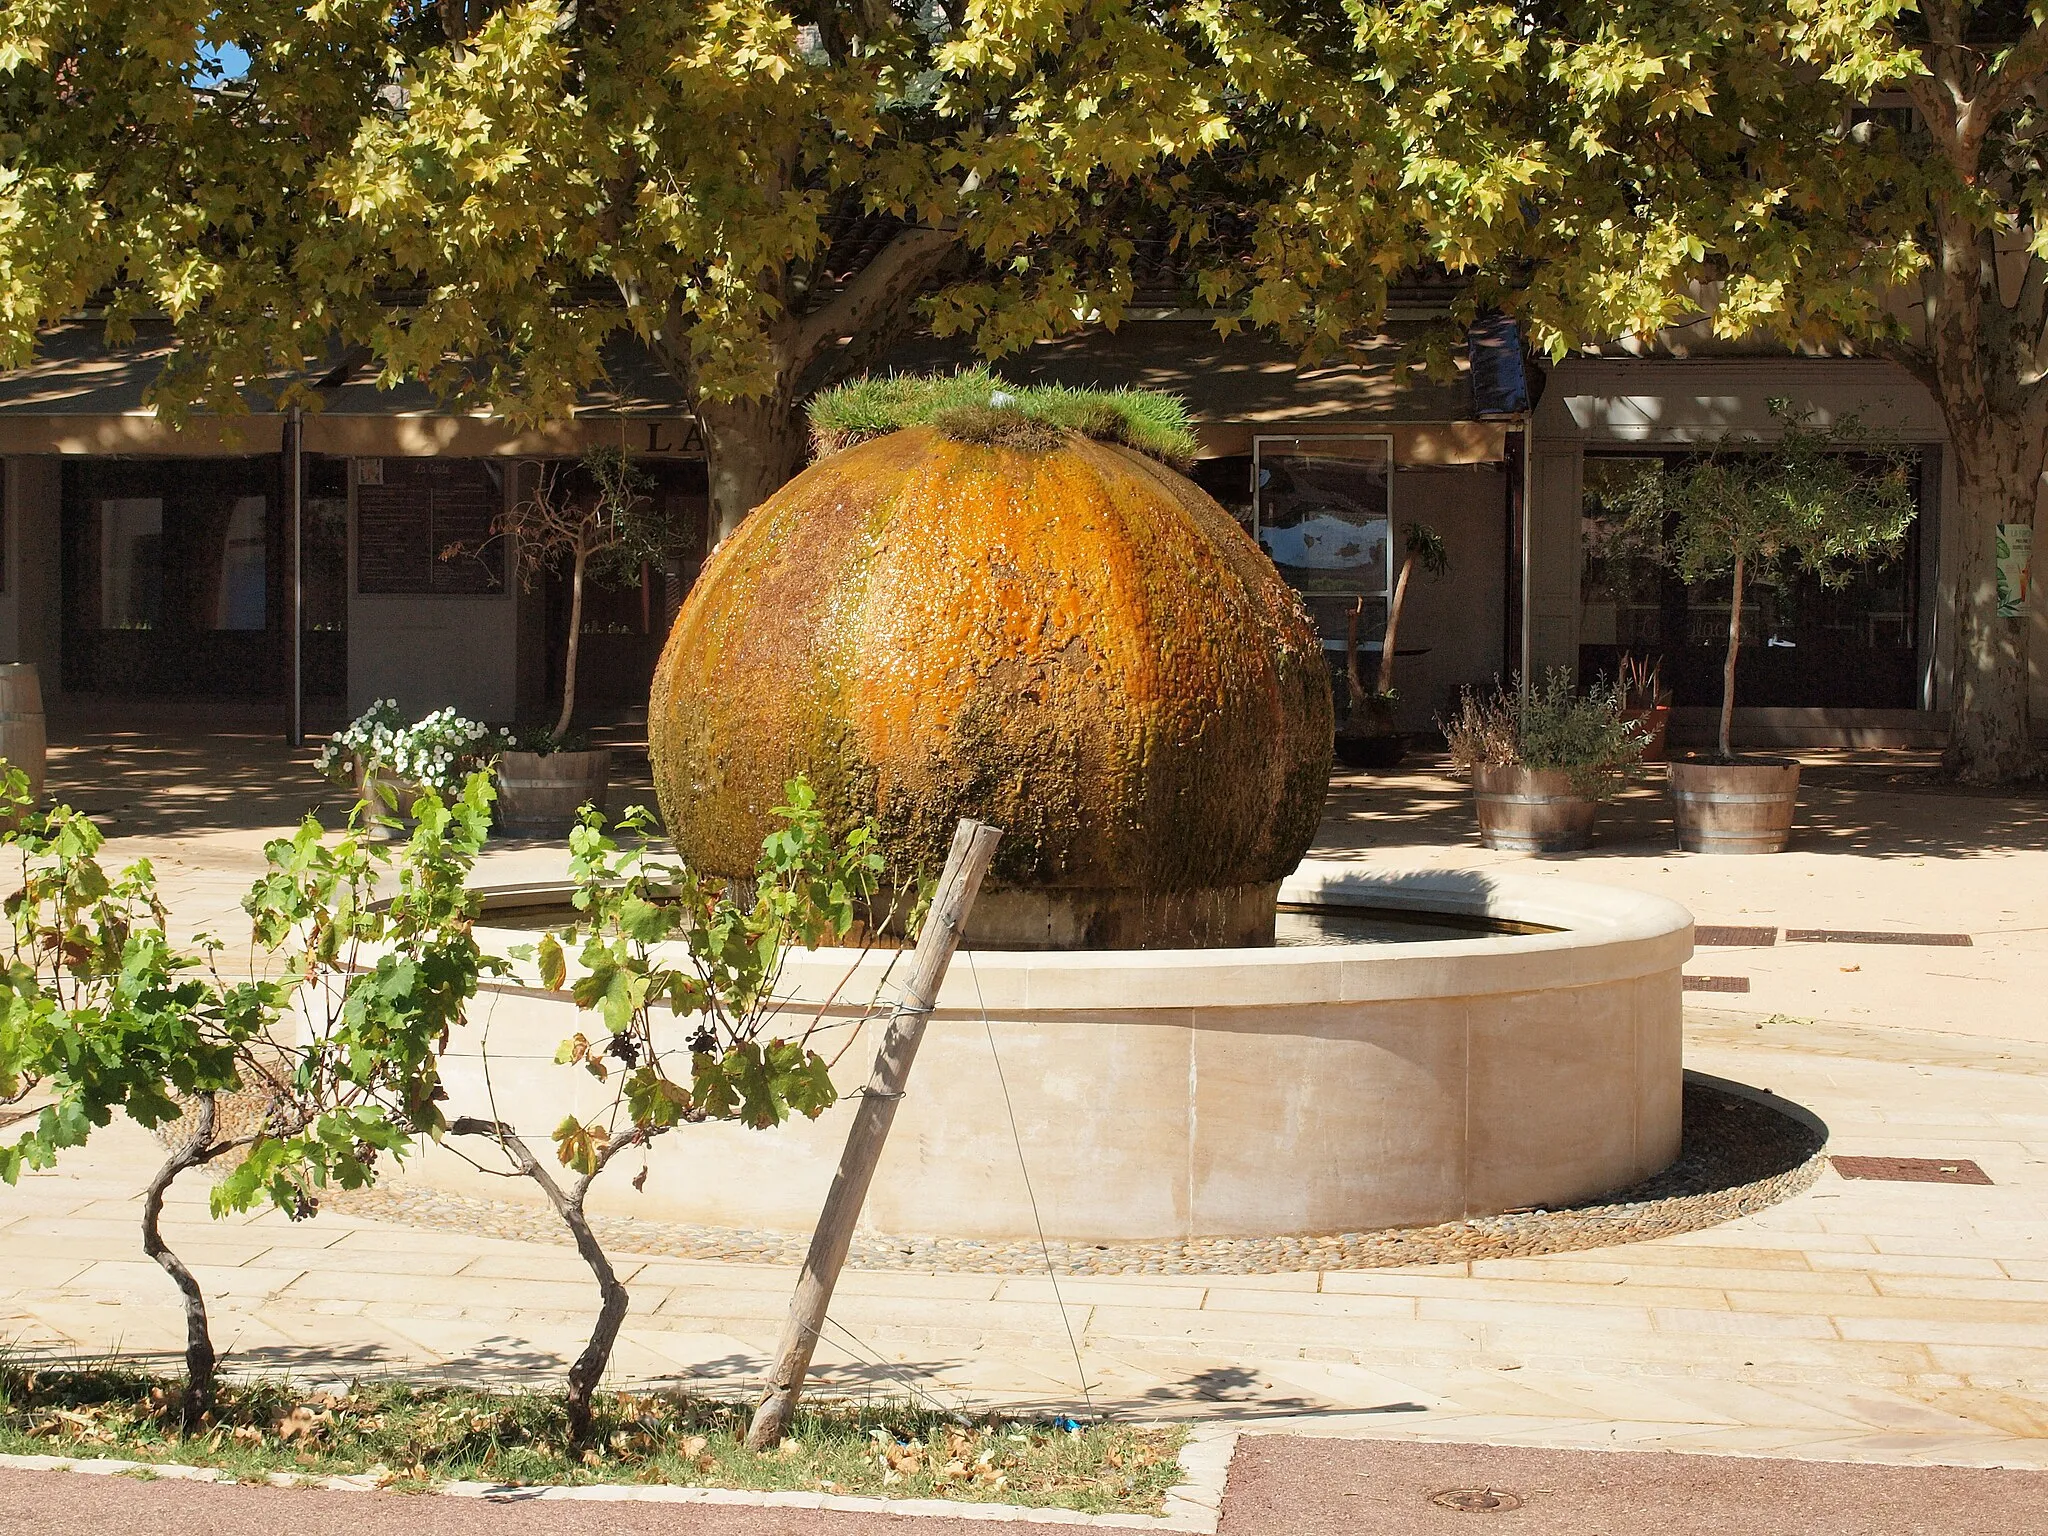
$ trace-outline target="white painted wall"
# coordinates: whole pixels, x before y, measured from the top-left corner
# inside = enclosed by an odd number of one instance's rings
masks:
[[[393,698],[413,718],[444,705],[482,721],[510,721],[516,714],[516,604],[510,596],[472,598],[363,596],[351,592],[348,625],[348,709],[354,716],[378,698]]]
[[[1503,467],[1490,465],[1442,469],[1397,469],[1394,476],[1395,570],[1403,556],[1401,529],[1414,520],[1429,524],[1443,536],[1452,565],[1449,576],[1430,578],[1418,566],[1406,598],[1397,648],[1426,647],[1428,654],[1396,658],[1397,722],[1403,730],[1425,730],[1453,707],[1461,684],[1485,685],[1514,665],[1501,655],[1505,606],[1507,486]],[[1377,655],[1367,660],[1368,669],[1377,664]]]
[[[518,605],[515,582],[503,593],[488,596],[366,595],[357,590],[355,494],[352,476],[348,630],[348,710],[355,716],[379,698],[395,698],[410,718],[447,705],[481,722],[507,722],[516,718],[518,701]]]

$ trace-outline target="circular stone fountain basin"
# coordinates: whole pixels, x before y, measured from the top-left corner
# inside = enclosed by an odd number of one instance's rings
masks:
[[[1692,917],[1665,899],[1544,875],[1465,870],[1394,874],[1307,860],[1281,888],[1281,904],[1325,915],[1359,909],[1437,925],[1422,938],[1232,950],[961,951],[948,974],[863,1215],[869,1231],[1007,1241],[1035,1237],[1033,1201],[1047,1237],[1070,1242],[1328,1234],[1430,1224],[1582,1199],[1637,1183],[1675,1158],[1681,1138],[1680,969],[1692,952]],[[817,1120],[760,1132],[729,1125],[685,1126],[656,1142],[641,1193],[622,1176],[595,1186],[594,1209],[720,1227],[803,1231],[815,1223],[847,1129],[845,1104]],[[563,994],[493,988],[443,1060],[453,1112],[482,1112],[486,1044],[496,1113],[539,1138],[568,1112],[591,1117],[610,1101],[607,1086],[553,1061],[558,1043],[587,1024]],[[843,1096],[864,1084],[882,1026],[866,1007],[886,983],[890,954],[793,953],[783,973],[792,1033],[814,1017]],[[407,1164],[407,1180],[501,1199],[524,1184],[478,1175],[452,1155],[433,1149]],[[501,909],[534,908],[555,893],[528,886],[486,893]],[[491,932],[486,910],[483,941],[501,954],[522,941],[517,930]]]

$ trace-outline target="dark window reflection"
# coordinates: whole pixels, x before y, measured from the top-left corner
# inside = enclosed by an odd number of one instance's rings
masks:
[[[1909,532],[1898,556],[1864,565],[1845,586],[1827,587],[1809,573],[1794,570],[1765,573],[1745,580],[1742,651],[1738,659],[1737,704],[1748,707],[1915,708],[1919,705],[1917,532]],[[1730,582],[1725,576],[1690,588],[1661,563],[1658,537],[1639,538],[1624,529],[1610,499],[1623,482],[1649,466],[1683,462],[1683,455],[1590,455],[1585,459],[1580,626],[1581,677],[1615,676],[1622,655],[1657,660],[1677,706],[1718,705],[1729,624]]]

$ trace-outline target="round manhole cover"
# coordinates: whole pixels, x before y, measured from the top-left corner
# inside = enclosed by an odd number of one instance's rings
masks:
[[[1431,1503],[1451,1510],[1470,1513],[1499,1512],[1517,1509],[1524,1503],[1521,1497],[1511,1491],[1496,1489],[1450,1489],[1431,1495]]]

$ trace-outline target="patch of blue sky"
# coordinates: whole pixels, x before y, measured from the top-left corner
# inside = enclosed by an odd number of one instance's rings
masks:
[[[233,43],[201,44],[198,51],[201,71],[197,81],[201,86],[210,88],[244,77],[248,71],[249,59],[245,51]]]

